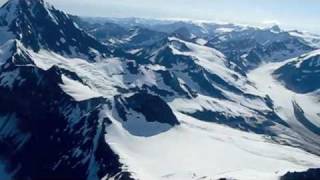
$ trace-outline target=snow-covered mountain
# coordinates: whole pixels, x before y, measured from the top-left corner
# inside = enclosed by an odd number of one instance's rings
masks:
[[[58,10],[41,0],[26,0],[22,1],[18,0],[11,0],[4,4],[0,14],[1,24],[3,28],[1,30],[5,37],[0,41],[4,42],[12,37],[14,37],[21,42],[27,47],[37,51],[44,49],[50,50],[60,54],[64,54],[73,57],[77,57],[86,56],[86,58],[93,59],[106,56],[110,54],[110,50],[83,31],[79,29],[69,16],[63,12]]]
[[[305,171],[310,168],[319,168],[320,155],[319,129],[320,125],[319,94],[317,83],[318,53],[308,39],[286,32],[277,27],[262,29],[225,24],[133,19],[84,19],[64,13],[41,0],[10,0],[0,8],[0,179],[117,179],[122,180],[139,179],[144,180],[175,179],[271,179],[299,177],[299,173],[288,173],[295,171]],[[317,173],[316,169],[305,172],[311,176]],[[297,90],[307,88],[306,93]],[[309,80],[302,84],[299,79]]]
[[[287,60],[285,59],[296,57],[312,50],[315,48],[296,36],[292,36],[289,32],[283,31],[277,26],[273,27],[264,29],[252,28],[247,28],[243,30],[230,32],[221,34],[215,37],[209,41],[207,45],[215,48],[227,55],[229,59],[235,63],[244,71],[250,70],[255,68],[266,61],[270,62]]]
[[[319,81],[320,75],[320,51],[316,50],[298,57],[289,62],[280,68],[276,71],[274,73],[277,77],[279,79],[284,82],[287,88],[299,93],[309,93],[320,89],[320,79]]]

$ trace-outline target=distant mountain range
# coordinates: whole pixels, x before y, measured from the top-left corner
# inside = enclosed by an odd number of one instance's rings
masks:
[[[277,26],[266,28],[204,22],[159,20],[132,18],[84,18],[68,14],[55,8],[42,0],[10,0],[0,8],[0,179],[80,179],[115,179],[124,180],[139,179],[143,180],[164,179],[254,179],[319,180],[320,156],[320,68],[320,36],[296,31],[286,31]]]

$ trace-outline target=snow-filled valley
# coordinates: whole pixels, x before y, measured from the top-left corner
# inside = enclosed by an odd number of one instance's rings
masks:
[[[116,122],[107,129],[108,133],[106,139],[114,150],[122,156],[121,161],[128,166],[127,168],[134,173],[134,177],[141,179],[216,179],[222,178],[247,179],[256,179],[267,180],[276,179],[283,175],[286,171],[295,170],[302,171],[308,168],[319,166],[319,157],[289,146],[281,145],[274,143],[267,137],[239,131],[220,125],[202,122],[180,113],[176,113],[182,125],[171,130],[165,133],[150,137],[138,137],[124,131],[122,127]]]
[[[313,167],[317,173],[320,166],[320,89],[319,53],[316,36],[300,32],[283,31],[280,27],[261,28],[238,25],[203,22],[105,18],[99,19],[89,19],[70,15],[53,7],[42,0],[9,0],[0,10],[0,98],[0,179],[21,179],[140,180],[191,180],[195,179],[220,180],[276,180],[287,176],[289,172],[304,172]]]
[[[317,97],[313,94],[299,94],[286,89],[284,85],[280,82],[276,80],[272,73],[283,65],[293,60],[294,59],[289,60],[284,62],[278,63],[272,63],[263,65],[259,68],[249,73],[248,75],[254,83],[259,93],[266,94],[270,96],[274,100],[275,108],[278,114],[289,123],[292,128],[297,132],[305,136],[314,144],[319,144],[318,135],[309,130],[299,121],[295,115],[294,110],[294,103],[296,103],[304,109],[305,116],[316,126],[320,128],[320,117],[316,114],[319,114],[320,110],[318,107]]]

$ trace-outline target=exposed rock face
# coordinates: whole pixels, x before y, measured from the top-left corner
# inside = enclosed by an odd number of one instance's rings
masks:
[[[320,89],[320,69],[319,71],[320,63],[320,51],[318,50],[310,53],[304,56],[298,57],[296,60],[286,64],[274,72],[274,74],[278,79],[284,83],[287,88],[298,93],[309,93],[314,91]]]
[[[178,125],[180,124],[170,108],[160,97],[152,95],[145,93],[138,93],[126,98],[118,99],[118,103],[122,103],[126,108],[129,108],[137,112],[142,114],[148,122],[157,122],[165,124],[168,124],[172,126]],[[124,113],[121,113],[125,120],[126,120],[125,115],[126,112],[122,112]]]
[[[57,10],[53,7],[49,5],[42,0],[10,0],[1,9],[0,20],[1,18],[0,25],[9,27],[9,31],[13,33],[16,37],[19,40],[27,47],[29,47],[36,51],[43,49],[48,49],[58,53],[67,55],[73,57],[86,57],[92,60],[94,60],[111,55],[110,51],[107,46],[103,45],[83,31],[79,29],[72,19],[68,15],[61,11]]]
[[[117,24],[113,22],[87,24],[77,17],[72,17],[40,0],[11,0],[0,9],[0,179],[70,179],[91,180],[106,179],[125,180],[138,179],[141,175],[147,179],[153,179],[154,172],[162,178],[188,177],[197,178],[211,178],[195,171],[202,170],[201,165],[211,166],[213,161],[226,151],[230,157],[223,167],[216,167],[216,172],[242,165],[247,166],[246,160],[263,162],[257,166],[270,168],[274,172],[273,162],[280,162],[276,168],[290,167],[311,166],[317,157],[307,152],[319,153],[320,146],[319,139],[320,131],[314,118],[320,117],[315,109],[312,115],[302,102],[293,103],[292,111],[287,105],[292,105],[291,97],[286,101],[279,103],[272,92],[265,95],[268,90],[255,79],[250,77],[248,72],[264,63],[274,64],[314,49],[276,26],[269,29],[243,28],[234,25],[200,24],[186,22],[162,23],[156,25],[130,21]],[[273,75],[295,93],[310,93],[319,89],[319,53],[314,52],[295,59],[276,71]],[[318,176],[317,171],[311,170],[302,175],[308,177]],[[288,173],[285,177],[300,178],[300,173]],[[171,163],[171,167],[175,166],[174,161],[178,161],[178,169],[166,167]],[[145,167],[156,164],[156,171]],[[270,78],[265,81],[270,83],[277,80]],[[180,159],[187,159],[183,164],[179,164]],[[253,166],[243,167],[250,170]],[[309,108],[318,102],[312,102]],[[184,158],[195,154],[192,158]]]
[[[122,169],[123,165],[119,161],[119,157],[109,146],[104,139],[106,133],[105,129],[112,122],[106,118],[99,116],[105,105],[109,104],[107,100],[101,97],[90,98],[80,101],[65,92],[60,85],[64,85],[63,76],[86,87],[82,79],[75,73],[57,66],[53,66],[47,70],[41,69],[35,64],[26,47],[36,52],[42,49],[53,51],[58,53],[78,56],[82,53],[87,55],[88,60],[96,58],[89,53],[90,49],[94,49],[100,55],[104,56],[108,52],[106,48],[94,39],[76,27],[66,14],[46,4],[41,0],[12,0],[5,4],[0,11],[1,25],[14,35],[7,37],[16,39],[5,42],[6,48],[0,52],[5,54],[1,56],[0,77],[0,163],[5,162],[3,173],[10,174],[11,179],[101,179],[105,177],[120,179],[131,179],[130,174]],[[70,52],[72,47],[77,49],[77,53]]]
[[[292,172],[286,173],[282,178],[281,176],[281,180],[318,180],[320,176],[320,169],[309,169],[308,171],[302,172]]]
[[[75,74],[59,68],[55,66],[46,71],[40,69],[34,66],[23,66],[11,63],[1,67],[0,82],[1,80],[0,95],[0,157],[6,162],[6,168],[8,172],[13,173],[15,179],[75,179],[99,179],[107,175],[111,177],[116,176],[123,176],[124,179],[129,178],[129,173],[122,173],[121,164],[119,158],[109,147],[104,140],[105,129],[111,122],[107,119],[100,119],[99,114],[102,109],[102,105],[108,102],[102,98],[96,98],[87,100],[80,102],[76,101],[62,90],[59,85],[63,83],[61,77],[64,75],[77,80],[81,79]]]

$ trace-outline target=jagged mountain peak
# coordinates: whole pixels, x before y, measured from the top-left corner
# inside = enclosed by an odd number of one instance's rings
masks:
[[[7,27],[7,31],[11,33],[11,37],[20,40],[25,47],[32,49],[37,52],[43,49],[52,51],[70,57],[79,57],[84,59],[97,60],[109,56],[111,53],[109,47],[99,42],[93,37],[89,35],[81,29],[78,26],[69,15],[62,11],[55,9],[54,7],[42,0],[10,0],[0,9],[0,26]]]
[[[7,7],[13,7],[17,6],[26,5],[29,7],[31,7],[39,3],[43,5],[49,5],[49,3],[45,3],[45,1],[41,0],[10,0],[2,6]]]
[[[53,10],[54,8],[53,6],[48,3],[47,3],[42,0],[9,0],[2,6],[0,11],[0,15],[4,21],[1,23],[5,24],[9,24],[18,17],[18,16],[28,12],[30,13],[31,12],[37,10],[39,11],[40,9]]]

